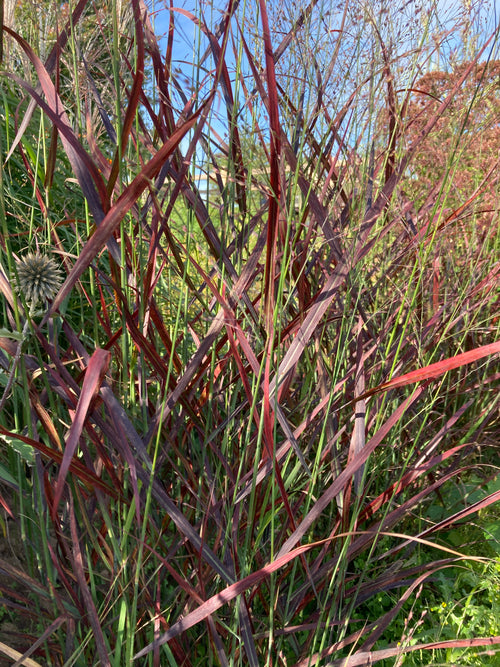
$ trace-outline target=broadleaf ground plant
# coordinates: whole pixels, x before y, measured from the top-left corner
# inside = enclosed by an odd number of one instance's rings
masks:
[[[182,6],[81,0],[62,7],[43,2],[24,3],[5,14],[2,82],[0,240],[1,332],[0,497],[4,546],[0,554],[0,653],[5,664],[44,665],[344,665],[498,664],[499,628],[498,449],[499,421],[498,31],[483,2],[449,10],[437,3],[293,3],[268,1]],[[24,268],[34,257],[51,269],[54,285]],[[33,19],[42,11],[44,30]]]

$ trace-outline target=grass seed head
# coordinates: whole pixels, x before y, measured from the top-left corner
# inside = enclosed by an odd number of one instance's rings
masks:
[[[23,294],[27,303],[34,305],[40,302],[44,303],[53,298],[57,292],[62,282],[62,275],[55,262],[48,257],[37,252],[28,254],[17,262],[18,285],[19,294]]]

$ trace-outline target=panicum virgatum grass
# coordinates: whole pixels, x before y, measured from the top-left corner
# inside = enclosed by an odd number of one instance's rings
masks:
[[[0,529],[20,532],[18,554],[1,548],[0,655],[14,639],[24,654],[16,662],[37,665],[219,665],[235,667],[378,664],[498,665],[498,654],[475,656],[471,650],[499,647],[497,566],[500,560],[498,434],[498,288],[500,108],[496,96],[500,62],[500,27],[481,28],[477,36],[458,8],[446,21],[438,0],[399,6],[389,2],[192,2],[190,11],[168,7],[161,18],[151,2],[80,1],[64,11],[47,11],[54,47],[33,38],[28,3],[18,3],[17,33],[8,22],[4,41],[21,50],[0,72],[0,296]],[[12,283],[23,300],[24,314],[12,294]],[[29,317],[47,301],[44,317]]]

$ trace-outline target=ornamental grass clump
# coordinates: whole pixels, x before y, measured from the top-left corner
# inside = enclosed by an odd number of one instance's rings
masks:
[[[500,609],[500,586],[489,585],[491,600],[479,590],[475,577],[459,577],[465,566],[482,578],[500,560],[498,447],[500,428],[498,288],[500,265],[498,145],[493,143],[500,113],[495,96],[500,27],[483,28],[461,55],[449,51],[468,35],[462,15],[450,26],[438,3],[345,2],[221,1],[221,22],[215,26],[216,3],[193,2],[197,10],[168,5],[160,41],[144,1],[80,0],[52,13],[54,46],[36,45],[26,30],[28,3],[17,3],[18,31],[4,26],[4,37],[34,69],[23,72],[14,58],[2,75],[4,113],[0,117],[0,263],[14,276],[26,310],[48,300],[43,318],[23,318],[7,278],[0,269],[0,388],[9,374],[0,404],[0,505],[0,532],[19,530],[23,553],[0,552],[0,651],[24,664],[55,666],[290,667],[423,664],[498,665],[500,629],[479,610]],[[22,248],[50,248],[64,259],[63,285],[56,264],[38,252],[16,262]],[[451,638],[435,609],[445,601],[457,618]],[[446,67],[446,87],[425,87],[424,73]],[[492,657],[473,655],[484,645]],[[458,99],[467,113],[455,113]]]
[[[40,303],[45,303],[53,299],[61,284],[62,280],[62,275],[54,260],[38,252],[34,253],[29,253],[25,256],[19,259],[16,264],[17,269],[18,287],[18,291],[32,307]]]

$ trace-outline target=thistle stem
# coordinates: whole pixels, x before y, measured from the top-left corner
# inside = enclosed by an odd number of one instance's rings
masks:
[[[2,412],[13,385],[17,368],[19,364],[22,352],[22,347],[28,331],[30,318],[34,312],[34,303],[30,308],[29,314],[24,323],[23,327],[21,340],[18,343],[14,357],[12,368],[9,374],[3,394],[0,400],[0,412]]]

